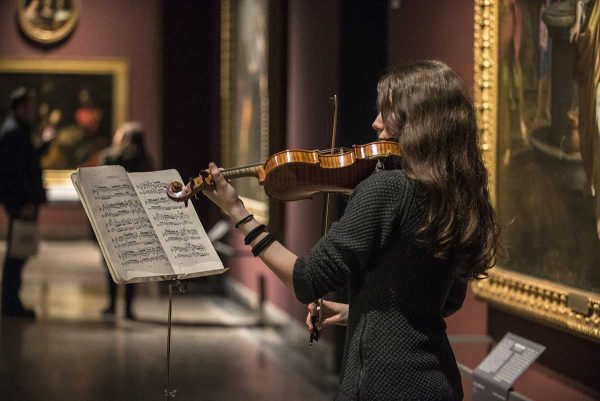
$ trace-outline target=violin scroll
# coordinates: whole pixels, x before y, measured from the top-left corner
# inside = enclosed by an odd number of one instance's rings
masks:
[[[193,188],[189,185],[183,186],[181,182],[176,181],[169,183],[167,190],[167,196],[171,199],[175,201],[181,202],[185,202],[187,207],[187,201],[194,195]]]
[[[174,201],[183,202],[187,203],[188,201],[200,191],[208,189],[212,186],[212,178],[207,174],[205,173],[195,178],[190,178],[188,184],[184,186],[181,182],[174,181],[169,184],[167,190],[167,196]]]

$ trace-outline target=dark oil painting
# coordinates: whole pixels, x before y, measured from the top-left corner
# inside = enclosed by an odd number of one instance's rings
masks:
[[[598,133],[599,75],[599,49],[595,46],[599,33],[600,2],[592,0],[582,2],[526,0],[500,0],[498,129],[497,146],[497,207],[509,258],[498,263],[510,270],[600,294],[600,155],[600,138]]]
[[[114,76],[110,74],[72,74],[50,73],[13,73],[1,72],[0,77],[0,113],[3,117],[9,112],[9,93],[18,86],[23,86],[33,91],[35,119],[32,135],[40,137],[45,129],[55,130],[56,138],[51,144],[49,149],[41,161],[43,169],[57,169],[64,170],[96,165],[99,151],[110,144],[113,131],[113,84]]]

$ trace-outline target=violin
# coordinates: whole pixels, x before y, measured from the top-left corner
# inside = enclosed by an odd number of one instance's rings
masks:
[[[272,155],[266,162],[235,168],[224,169],[220,172],[227,180],[246,177],[255,177],[264,188],[267,195],[275,200],[290,201],[312,198],[316,193],[337,193],[349,195],[358,184],[375,170],[399,168],[402,154],[399,143],[391,141],[378,141],[362,145],[355,145],[351,148],[345,148],[322,150],[286,150]],[[200,191],[213,189],[213,181],[208,171],[202,171],[198,177],[192,177],[185,186],[179,182],[173,182],[168,186],[167,193],[168,197],[175,201],[186,202]]]

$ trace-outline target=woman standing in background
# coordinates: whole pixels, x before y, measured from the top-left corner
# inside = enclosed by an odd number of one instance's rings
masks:
[[[100,164],[105,165],[119,165],[125,168],[126,172],[143,172],[152,170],[152,162],[146,150],[145,143],[143,125],[139,122],[126,122],[119,127],[114,135],[112,145],[100,154]],[[103,312],[103,316],[111,316],[115,315],[117,286],[108,274],[108,281],[110,297],[110,301],[109,305]],[[134,292],[134,284],[126,284],[125,311],[125,317],[129,319],[134,319],[132,308],[132,303]]]

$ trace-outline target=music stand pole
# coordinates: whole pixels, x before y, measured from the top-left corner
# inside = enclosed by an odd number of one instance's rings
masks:
[[[168,323],[167,347],[166,360],[166,383],[164,393],[166,401],[174,398],[176,394],[177,390],[170,390],[170,349],[171,339],[172,317],[172,307],[173,289],[176,288],[178,293],[183,293],[187,291],[187,287],[178,280],[174,280],[173,283],[168,285],[169,291]]]

